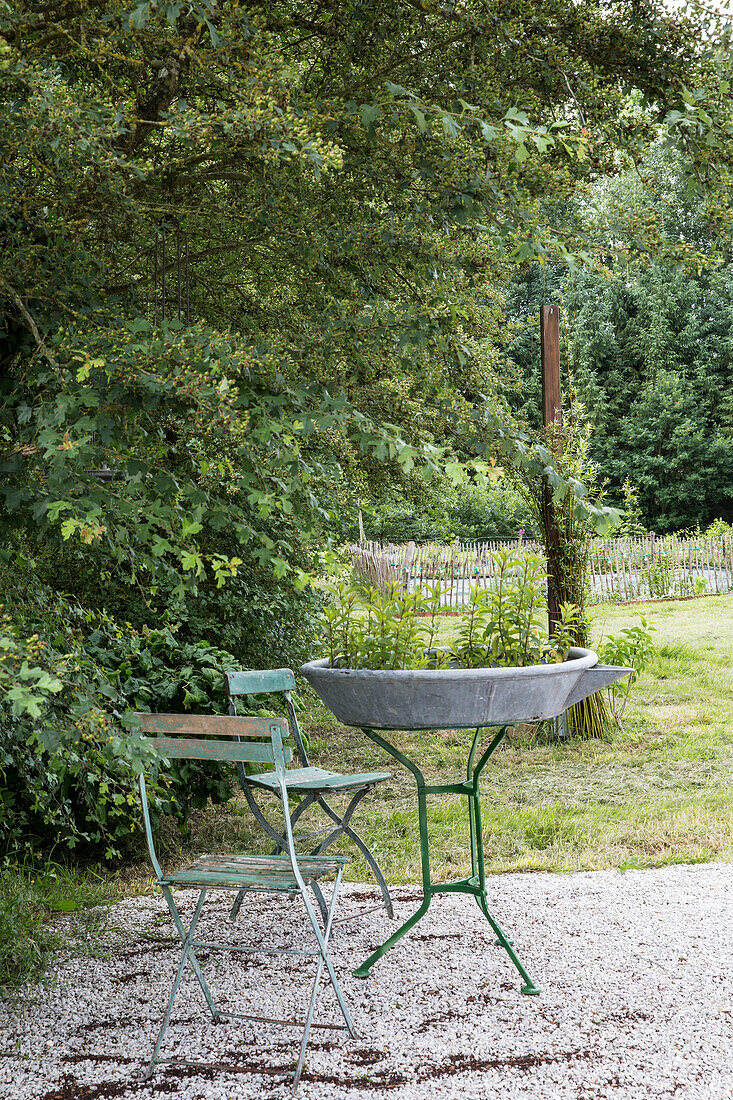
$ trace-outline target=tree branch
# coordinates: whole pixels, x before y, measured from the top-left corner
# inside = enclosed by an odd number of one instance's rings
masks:
[[[135,154],[160,122],[160,116],[179,95],[184,72],[188,66],[189,50],[187,45],[176,52],[172,52],[156,64],[157,72],[152,83],[145,93],[138,97],[136,104],[136,116],[128,131],[115,142],[115,147],[128,156]]]
[[[39,350],[43,352],[46,357],[52,365],[57,366],[56,362],[46,347],[45,342],[33,318],[22,299],[12,287],[8,287],[9,295],[17,306],[37,344]]]

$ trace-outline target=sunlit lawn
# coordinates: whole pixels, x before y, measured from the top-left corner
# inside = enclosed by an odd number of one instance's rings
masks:
[[[626,868],[729,858],[733,855],[733,799],[731,777],[733,758],[733,595],[626,607],[605,605],[596,609],[597,633],[612,633],[633,622],[640,611],[656,626],[657,656],[637,683],[624,716],[623,728],[608,741],[549,743],[528,729],[513,732],[485,770],[483,808],[487,863],[489,871],[532,870],[569,871],[610,867]],[[360,812],[359,827],[392,882],[419,881],[419,849],[413,781],[358,731],[342,727],[311,697],[304,718],[314,763],[339,770],[393,769],[394,780],[378,787]],[[440,877],[467,871],[465,799],[444,794],[429,799],[434,870]],[[410,756],[419,761],[430,783],[462,778],[470,733],[454,732],[395,734]],[[197,819],[192,840],[194,850],[251,845],[256,839],[245,804],[236,803],[224,809],[211,810]],[[350,867],[351,879],[368,880],[368,868],[359,858]],[[445,638],[450,636],[456,621],[445,617]]]

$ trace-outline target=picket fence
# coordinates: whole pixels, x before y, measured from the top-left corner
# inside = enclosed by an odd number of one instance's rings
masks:
[[[592,541],[589,557],[589,592],[591,602],[616,602],[725,593],[733,590],[733,543],[729,536],[688,538],[650,536],[596,539]],[[495,554],[497,550],[522,548],[543,555],[541,544],[530,540],[497,539],[493,540],[442,544],[387,544],[368,542],[350,546],[350,556],[354,575],[359,580],[381,589],[397,582],[407,590],[440,582],[444,590],[442,600],[445,606],[459,608],[469,601],[471,587],[490,587],[498,570]]]

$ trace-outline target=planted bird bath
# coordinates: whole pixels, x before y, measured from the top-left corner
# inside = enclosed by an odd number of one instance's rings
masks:
[[[581,700],[632,673],[630,668],[598,664],[598,656],[589,649],[571,648],[564,662],[516,667],[465,669],[374,670],[331,667],[326,659],[305,663],[301,672],[334,715],[344,724],[356,727],[413,774],[416,782],[421,855],[423,899],[419,908],[353,972],[359,977],[368,977],[372,966],[426,913],[434,894],[463,892],[472,895],[523,979],[522,993],[537,995],[540,991],[515,952],[512,942],[488,909],[481,822],[480,779],[484,767],[513,724],[553,718]],[[451,882],[435,883],[431,878],[428,834],[427,795],[457,794],[468,798],[472,875]],[[465,780],[447,784],[427,784],[418,764],[383,737],[379,731],[459,729],[475,729],[468,754]],[[482,727],[500,727],[485,750],[476,761]]]

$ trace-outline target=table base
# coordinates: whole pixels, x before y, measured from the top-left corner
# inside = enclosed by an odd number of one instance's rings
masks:
[[[356,977],[365,978],[369,976],[372,966],[392,948],[428,911],[433,895],[444,893],[465,893],[474,897],[481,911],[497,937],[496,943],[505,950],[524,981],[521,992],[527,995],[538,995],[541,991],[529,974],[514,950],[513,943],[490,912],[487,897],[482,836],[480,796],[480,778],[484,767],[505,736],[508,726],[500,728],[476,765],[475,760],[481,727],[476,730],[472,743],[467,766],[467,778],[465,782],[437,785],[426,784],[421,770],[400,751],[375,730],[363,727],[363,733],[388,753],[414,775],[417,786],[423,896],[423,900],[417,911],[413,914],[353,972]],[[449,882],[433,883],[431,878],[427,812],[427,794],[458,793],[468,798],[472,874],[468,877]]]

